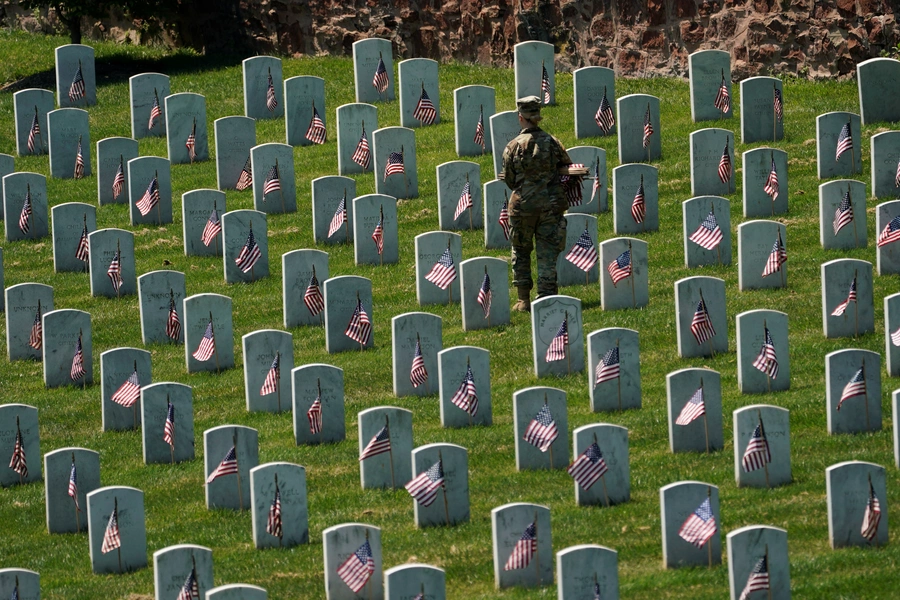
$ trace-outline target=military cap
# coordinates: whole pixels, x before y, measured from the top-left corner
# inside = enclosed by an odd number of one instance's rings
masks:
[[[539,97],[533,95],[529,95],[518,99],[516,103],[518,108],[518,112],[525,118],[534,121],[539,120],[542,118],[540,114],[541,108],[541,102]]]

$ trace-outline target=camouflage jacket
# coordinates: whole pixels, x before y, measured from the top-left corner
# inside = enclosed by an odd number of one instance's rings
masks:
[[[532,211],[555,207],[562,213],[567,206],[567,202],[557,171],[558,166],[571,164],[571,160],[563,146],[556,138],[537,127],[529,127],[521,131],[504,149],[502,162],[505,183],[514,192],[511,201],[510,210]]]

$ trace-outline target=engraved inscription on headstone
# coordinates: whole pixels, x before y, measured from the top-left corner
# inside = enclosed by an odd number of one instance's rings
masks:
[[[599,239],[597,226],[598,218],[593,215],[571,212],[564,215],[566,222],[566,237],[563,250],[557,257],[557,281],[559,287],[597,283],[599,274],[597,244]]]
[[[743,211],[744,216],[765,218],[788,212],[789,187],[788,158],[784,150],[763,147],[750,150],[743,153],[742,187]]]
[[[378,108],[370,104],[360,103],[340,105],[336,110],[338,149],[338,175],[344,175],[374,171],[374,163],[372,159],[372,132],[378,129]]]
[[[566,600],[570,598],[592,598],[598,594],[601,599],[619,600],[618,559],[616,551],[603,546],[591,544],[584,544],[569,547],[556,554],[558,600]]]
[[[130,221],[132,225],[153,224],[159,225],[172,222],[172,198],[171,165],[170,161],[164,158],[147,156],[133,159],[125,163],[127,178]]]
[[[690,137],[691,190],[692,196],[709,195],[718,195],[722,196],[734,193],[736,189],[736,176],[734,134],[729,130],[718,128],[707,128],[691,132]]]
[[[185,274],[177,271],[160,270],[146,273],[138,278],[138,290],[142,337],[143,344],[158,343],[177,344],[183,341],[183,328],[184,318],[181,301],[186,297]]]
[[[325,529],[322,533],[323,541],[324,569],[326,600],[384,600],[384,592],[382,583],[383,575],[383,559],[380,528],[362,523],[345,523]],[[347,559],[367,546],[373,560],[373,571],[358,592],[354,592],[337,572]]]
[[[469,161],[452,161],[437,165],[436,170],[439,226],[441,230],[469,230],[483,228],[480,174],[480,167],[477,163]]]
[[[765,560],[767,588],[765,592],[774,600],[791,600],[790,573],[787,534],[786,530],[771,526],[750,525],[730,532],[726,535],[731,600],[739,600],[744,589],[751,589],[757,591],[748,593],[750,598],[755,595],[763,596],[763,590],[758,585],[750,586],[755,567]]]
[[[184,246],[185,256],[222,256],[222,217],[227,210],[225,193],[221,191],[212,189],[199,189],[189,191],[182,195],[182,211]]]
[[[444,570],[430,565],[411,563],[407,563],[385,570],[384,575],[386,600],[394,600],[415,599],[417,594],[422,594],[422,598],[427,598],[431,600],[446,600],[446,574]]]
[[[641,307],[649,304],[648,263],[648,242],[634,238],[622,237],[606,240],[600,244],[600,284],[602,306],[604,310],[616,310]]]
[[[176,598],[183,588],[185,583],[192,574],[196,582],[200,598],[206,598],[206,592],[213,587],[213,571],[212,550],[206,547],[190,544],[181,544],[166,547],[153,553],[155,600],[168,600],[172,598]]]
[[[900,111],[896,105],[891,99],[896,97],[900,90],[900,61],[893,58],[878,57],[859,62],[856,66],[856,70],[861,118],[863,124],[871,124],[884,121],[891,122],[900,121]]]
[[[253,210],[234,210],[221,215],[224,277],[226,283],[250,283],[269,276],[269,259],[267,214]]]
[[[422,490],[419,486],[424,485],[426,491],[418,491],[422,496],[413,495],[414,511],[416,526],[420,528],[428,526],[454,525],[469,521],[470,515],[469,503],[468,456],[466,448],[458,445],[446,443],[434,443],[415,448],[412,452],[413,481],[424,475],[433,482],[430,470],[440,461],[443,480],[441,487],[432,496],[428,491],[428,482],[418,483],[413,489]],[[429,505],[424,504],[419,499],[424,499]]]
[[[252,148],[250,152],[252,171],[252,179],[254,206],[255,210],[269,214],[289,213],[296,212],[297,208],[296,189],[296,180],[294,171],[293,148],[287,144],[275,143],[265,143]]]
[[[8,216],[4,219],[5,241],[32,240],[48,236],[49,214],[46,176],[40,174],[28,172],[16,172],[6,175],[2,178],[3,202],[3,214]],[[30,203],[31,213],[27,214],[25,210],[26,200]]]
[[[867,247],[866,189],[864,182],[848,179],[841,179],[827,182],[819,186],[819,209],[820,241],[824,249],[847,249]]]
[[[730,204],[728,199],[718,196],[699,196],[682,202],[682,228],[685,258],[685,266],[691,268],[709,265],[730,265],[732,261],[732,249],[730,219]]]
[[[630,476],[628,430],[624,427],[608,424],[594,424],[576,428],[573,433],[573,464],[570,473],[574,480],[576,502],[579,506],[598,505],[607,507],[629,501],[630,497]],[[602,460],[606,468],[603,474],[598,478],[592,475],[592,465],[596,465]]]
[[[462,238],[459,234],[448,232],[434,231],[417,235],[415,239],[416,267],[416,287],[417,299],[420,306],[431,304],[448,304],[460,301],[460,285],[458,270],[461,259]]]
[[[0,456],[12,457],[9,463],[5,463],[0,471],[0,487],[7,487],[18,484],[25,484],[42,480],[40,437],[38,418],[38,409],[32,406],[17,403],[0,405],[0,428]],[[20,443],[21,455],[16,450],[16,445]]]

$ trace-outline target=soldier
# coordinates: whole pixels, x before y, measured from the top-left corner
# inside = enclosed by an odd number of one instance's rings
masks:
[[[565,149],[557,139],[539,128],[541,104],[538,96],[527,96],[517,100],[520,134],[507,145],[503,153],[503,179],[512,192],[508,207],[511,229],[512,263],[514,275],[513,283],[518,291],[518,300],[512,310],[530,312],[530,293],[533,286],[531,271],[531,252],[537,240],[538,298],[557,293],[557,257],[564,247],[566,236],[566,222],[563,214],[569,206],[558,173],[558,167],[570,165],[571,161]]]

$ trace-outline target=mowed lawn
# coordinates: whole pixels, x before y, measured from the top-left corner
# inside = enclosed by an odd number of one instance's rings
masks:
[[[728,567],[663,570],[658,488],[685,479],[719,485],[724,560],[724,534],[746,525],[767,524],[787,529],[794,598],[893,598],[900,550],[895,542],[879,548],[830,550],[824,469],[845,460],[868,460],[887,467],[887,513],[900,501],[892,448],[890,394],[895,386],[882,367],[883,430],[870,435],[827,435],[823,358],[830,351],[856,347],[884,353],[883,297],[900,290],[897,276],[874,277],[875,332],[853,339],[826,339],[822,333],[820,263],[845,256],[875,262],[875,199],[867,200],[868,248],[825,252],[820,247],[814,117],[832,110],[859,112],[856,82],[785,81],[785,140],[775,144],[789,155],[789,212],[777,219],[787,225],[788,289],[738,291],[736,226],[742,222],[740,152],[766,144],[741,145],[738,117],[721,123],[691,123],[687,81],[675,79],[618,79],[615,94],[646,93],[660,97],[663,156],[658,162],[660,231],[637,235],[649,243],[650,304],[640,310],[602,311],[599,284],[567,287],[561,292],[582,299],[585,334],[604,327],[629,327],[640,333],[643,408],[595,415],[589,408],[589,374],[538,380],[533,373],[530,319],[514,313],[511,324],[469,333],[462,331],[459,305],[418,307],[415,294],[414,236],[438,229],[435,166],[454,159],[453,89],[474,83],[495,87],[498,111],[514,109],[513,70],[454,64],[440,66],[441,124],[416,130],[420,197],[399,202],[400,264],[356,267],[351,245],[328,246],[331,276],[356,274],[373,280],[375,349],[328,355],[322,328],[294,328],[294,364],[328,363],[345,372],[347,440],[337,444],[296,447],[290,415],[246,412],[239,336],[265,328],[282,329],[281,254],[313,246],[310,180],[337,173],[335,108],[354,99],[352,63],[348,57],[284,59],[284,76],[315,75],[326,79],[327,144],[294,149],[299,212],[268,218],[270,277],[247,285],[225,285],[221,260],[183,256],[181,195],[190,190],[216,187],[215,161],[172,166],[174,224],[132,228],[125,205],[104,206],[97,211],[98,228],[118,227],[135,232],[137,275],[164,268],[185,272],[188,294],[215,292],[233,298],[236,367],[220,374],[186,374],[183,347],[151,344],[154,382],[173,381],[193,386],[196,460],[176,465],[143,465],[140,431],[101,433],[100,387],[44,389],[41,363],[0,361],[1,403],[23,402],[39,409],[42,453],[73,445],[100,451],[102,484],[135,486],[145,493],[148,554],[173,544],[194,543],[212,548],[216,584],[247,582],[265,587],[273,600],[324,597],[322,530],[341,523],[360,522],[382,527],[383,568],[419,561],[446,569],[448,598],[556,598],[556,588],[494,590],[490,510],[509,502],[533,502],[550,507],[554,552],[576,544],[596,543],[618,550],[621,595],[625,598],[721,599],[728,594]],[[569,429],[601,421],[629,428],[632,501],[611,508],[575,506],[572,480],[565,471],[515,472],[511,394],[532,385],[555,386],[567,392]],[[468,449],[471,520],[457,527],[415,528],[412,500],[405,491],[361,490],[359,482],[357,412],[384,404],[412,410],[415,446],[438,442],[456,443]],[[252,543],[250,513],[205,509],[202,431],[223,424],[242,424],[259,430],[259,462],[290,461],[307,467],[310,545],[258,552]],[[461,429],[441,428],[437,396],[397,399],[392,392],[390,319],[420,309],[443,319],[443,348],[467,344],[491,351],[493,426]],[[41,574],[43,599],[152,598],[152,567],[122,576],[92,575],[86,535],[48,535],[45,524],[43,483],[0,489],[0,566],[33,569]],[[98,104],[90,108],[92,162],[96,168],[96,140],[130,134],[128,76],[153,70],[171,75],[171,91],[205,94],[211,150],[213,119],[243,113],[241,57],[214,57],[97,43]],[[730,197],[734,264],[690,270],[684,267],[681,203],[690,198],[689,133],[713,125],[735,131],[738,192]],[[3,244],[5,286],[36,281],[54,286],[55,307],[86,310],[92,314],[95,381],[99,381],[99,353],[120,346],[142,347],[136,295],[118,300],[91,297],[86,274],[53,272],[51,239]],[[757,402],[790,409],[793,484],[770,490],[736,488],[731,411]],[[710,454],[671,454],[668,442],[665,377],[674,370],[705,366],[722,373],[725,450]],[[734,315],[752,309],[784,310],[789,314],[791,390],[769,395],[741,395],[737,387]],[[692,275],[709,275],[726,280],[730,351],[709,359],[679,359],[676,351],[673,282]],[[53,88],[54,47],[67,43],[64,38],[1,33],[0,152],[15,154],[12,92],[27,87]],[[574,139],[572,74],[556,74],[557,105],[544,110],[544,126],[568,147],[593,144],[607,150],[607,186],[618,163],[616,137]],[[78,181],[47,179],[51,206],[66,202],[97,203],[96,177]],[[508,259],[508,251],[485,250],[482,231],[463,232],[463,257],[492,256]],[[285,141],[284,120],[258,122],[258,143]],[[16,170],[49,174],[48,157],[16,157]],[[889,125],[864,126],[862,181],[870,182],[869,138]],[[378,104],[380,126],[399,125],[399,102]],[[165,139],[142,139],[140,155],[166,156]],[[252,208],[251,193],[227,192],[228,209]],[[600,241],[614,237],[611,213],[599,215]],[[374,193],[374,175],[355,176],[358,194]],[[490,156],[478,157],[484,183],[494,173]],[[739,115],[739,85],[733,84],[733,103]],[[28,456],[29,466],[36,469],[41,457]]]

